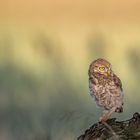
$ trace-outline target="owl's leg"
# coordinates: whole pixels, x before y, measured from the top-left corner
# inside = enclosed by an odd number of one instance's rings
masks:
[[[115,113],[116,107],[113,108],[109,110],[105,110],[104,109],[103,114],[99,119],[100,122],[106,122],[109,118],[114,111]]]

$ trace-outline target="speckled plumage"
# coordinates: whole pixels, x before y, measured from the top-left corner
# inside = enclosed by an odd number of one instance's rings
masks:
[[[105,108],[104,109],[103,115],[102,115],[99,120],[101,121],[105,121],[110,117],[113,112],[122,112],[123,110],[123,92],[122,85],[120,80],[113,72],[111,68],[111,65],[107,60],[99,58],[91,63],[90,65],[88,75],[89,73],[89,83],[90,95],[94,98],[98,106]],[[99,69],[100,67],[105,70],[101,70]]]

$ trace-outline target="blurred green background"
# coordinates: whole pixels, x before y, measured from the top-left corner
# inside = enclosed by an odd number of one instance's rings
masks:
[[[88,84],[88,77],[87,73],[89,64],[95,59],[99,57],[105,58],[112,63],[113,69],[122,81],[125,96],[124,107],[124,113],[120,114],[115,114],[111,117],[116,117],[120,120],[124,120],[130,118],[134,112],[139,111],[140,107],[140,93],[139,89],[140,79],[140,0],[105,1],[101,0],[91,0],[87,1],[83,0],[69,1],[61,0],[57,1],[41,0],[23,0],[1,0],[0,5],[0,140],[74,140],[90,126],[97,121],[101,113],[101,109],[99,109],[89,95]]]

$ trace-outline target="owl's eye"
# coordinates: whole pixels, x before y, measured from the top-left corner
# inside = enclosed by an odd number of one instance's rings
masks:
[[[103,66],[99,67],[100,72],[101,71],[104,71],[106,69],[104,68],[106,67]]]

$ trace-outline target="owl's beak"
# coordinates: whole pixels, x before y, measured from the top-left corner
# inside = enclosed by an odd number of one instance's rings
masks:
[[[111,71],[110,70],[106,72],[108,73],[106,74],[111,75]]]

